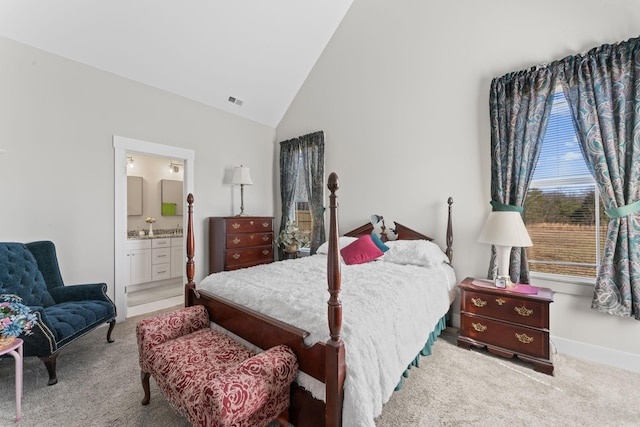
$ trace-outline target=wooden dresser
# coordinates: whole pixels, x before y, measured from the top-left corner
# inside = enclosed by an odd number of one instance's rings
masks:
[[[229,217],[209,217],[209,274],[226,270],[232,270],[274,262],[273,227],[274,217],[240,216],[231,216]]]
[[[553,292],[547,288],[538,288],[538,294],[525,294],[492,287],[473,285],[474,278],[467,277],[459,286],[461,293],[461,323],[459,335],[457,340],[458,346],[468,349],[472,346],[485,347],[492,353],[511,358],[516,354],[520,359],[534,364],[534,370],[553,376],[553,367],[550,351],[549,320],[549,305],[553,300]]]

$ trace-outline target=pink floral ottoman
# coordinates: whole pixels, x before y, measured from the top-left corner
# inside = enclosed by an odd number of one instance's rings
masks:
[[[194,426],[265,426],[275,419],[282,425],[287,425],[291,383],[297,374],[298,366],[296,357],[289,347],[281,345],[256,354],[220,332],[210,329],[208,314],[204,306],[193,306],[140,321],[136,329],[143,388],[145,394],[142,404],[147,405],[150,399],[149,376],[153,376],[165,397],[176,411],[187,418]]]

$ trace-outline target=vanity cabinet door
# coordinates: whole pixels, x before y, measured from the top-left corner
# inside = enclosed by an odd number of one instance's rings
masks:
[[[133,285],[143,283],[150,282],[152,278],[151,265],[152,265],[151,258],[151,249],[133,249],[129,251],[130,263],[130,285]]]

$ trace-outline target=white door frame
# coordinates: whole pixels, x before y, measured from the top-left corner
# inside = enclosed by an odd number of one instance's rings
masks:
[[[115,303],[117,310],[117,322],[124,321],[127,316],[127,302],[125,288],[127,282],[126,259],[127,219],[127,164],[126,159],[127,153],[134,153],[181,159],[184,163],[184,194],[193,193],[194,183],[194,164],[195,154],[194,150],[186,149],[114,135],[113,137],[114,155],[114,254],[115,273],[114,288]],[[186,209],[183,218],[183,231],[187,228],[185,223],[187,216]],[[183,283],[185,278],[183,273]]]

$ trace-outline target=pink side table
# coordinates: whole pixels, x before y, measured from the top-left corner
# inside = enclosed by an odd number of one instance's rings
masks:
[[[21,410],[21,405],[23,382],[23,342],[20,338],[16,338],[13,343],[9,346],[0,350],[0,355],[9,354],[15,358],[15,372],[16,406],[16,421],[20,421],[22,417]]]

